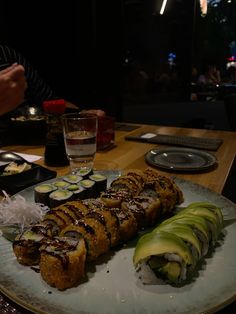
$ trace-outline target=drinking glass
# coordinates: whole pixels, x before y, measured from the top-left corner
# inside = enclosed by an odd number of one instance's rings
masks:
[[[89,170],[93,168],[94,159],[96,151],[97,125],[97,115],[78,113],[70,113],[62,115],[63,134],[65,143],[66,153],[69,160],[71,171],[72,173],[76,173],[80,170]]]

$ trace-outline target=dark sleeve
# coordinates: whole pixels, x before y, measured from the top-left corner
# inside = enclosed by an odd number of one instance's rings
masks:
[[[33,104],[38,105],[44,100],[57,98],[54,92],[48,84],[41,78],[36,69],[31,66],[31,65],[25,57],[15,50],[6,46],[0,45],[0,64],[4,64],[8,63],[11,64],[16,62],[24,66],[25,70],[25,74],[27,81],[28,87],[26,91],[26,100]]]

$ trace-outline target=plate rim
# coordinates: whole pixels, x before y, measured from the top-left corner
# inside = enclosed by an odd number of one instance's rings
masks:
[[[217,165],[217,159],[215,155],[209,152],[197,149],[182,147],[177,147],[173,146],[175,147],[161,148],[157,147],[150,150],[145,154],[145,158],[146,162],[155,167],[162,169],[173,171],[182,171],[186,172],[201,171],[209,169]],[[174,152],[176,151],[183,154],[189,152],[196,155],[203,157],[205,157],[207,162],[209,163],[201,166],[192,167],[190,165],[189,167],[179,166],[178,165],[174,166],[169,166],[162,163],[155,162],[152,158],[152,152],[155,152],[155,155],[160,155],[164,153],[173,152]]]

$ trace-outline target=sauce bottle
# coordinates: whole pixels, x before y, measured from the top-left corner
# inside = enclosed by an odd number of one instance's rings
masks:
[[[66,154],[64,141],[63,134],[61,119],[61,115],[65,112],[65,107],[66,107],[64,99],[57,99],[55,100],[49,100],[43,102],[43,108],[45,113],[47,126],[47,131],[45,147],[44,156],[45,164],[49,166],[65,166],[70,165]]]

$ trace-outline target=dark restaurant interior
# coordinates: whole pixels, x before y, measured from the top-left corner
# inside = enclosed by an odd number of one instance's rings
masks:
[[[228,68],[235,69],[236,47],[236,1],[218,0],[209,1],[207,14],[202,16],[199,0],[176,0],[167,2],[164,14],[160,14],[162,1],[148,0],[125,0],[109,1],[83,0],[76,2],[23,1],[14,3],[14,10],[12,10],[13,1],[6,1],[1,4],[0,34],[1,42],[14,48],[24,55],[52,87],[58,96],[68,100],[82,108],[101,108],[118,121],[223,130],[235,131],[236,127],[236,88],[235,81],[230,80]],[[206,64],[214,64],[221,73],[221,83],[204,86],[197,83],[197,77],[201,75]],[[235,180],[235,175],[231,174],[230,184],[225,186],[225,194],[235,199],[232,186]]]
[[[159,14],[162,1],[148,0],[134,0],[100,1],[91,0],[72,3],[56,3],[45,1],[27,1],[14,3],[14,10],[11,10],[12,1],[3,2],[1,12],[1,42],[11,46],[25,55],[54,89],[59,96],[68,100],[83,108],[93,107],[101,108],[121,121],[164,124],[185,127],[192,125],[201,128],[235,130],[232,105],[234,100],[235,86],[229,84],[227,68],[234,61],[236,29],[235,24],[235,1],[209,1],[207,16],[202,16],[198,0],[176,0],[167,2],[164,14]],[[207,64],[214,64],[221,73],[221,84],[205,87],[196,85],[196,80],[203,72]]]
[[[83,109],[95,108],[104,110],[109,116],[114,116],[117,122],[148,124],[215,130],[236,131],[236,0],[208,0],[208,14],[202,14],[199,0],[168,0],[164,12],[160,14],[163,0],[113,0],[45,1],[15,1],[9,0],[1,2],[0,19],[0,42],[15,49],[24,55],[53,89],[57,95]],[[236,168],[234,163],[222,194],[232,201],[236,203]],[[207,68],[213,66],[220,75],[220,81],[206,84],[199,81]]]

